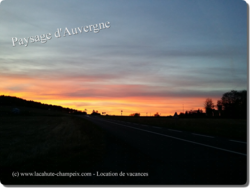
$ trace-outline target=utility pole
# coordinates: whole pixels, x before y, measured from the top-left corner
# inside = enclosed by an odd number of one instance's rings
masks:
[[[122,112],[123,112],[121,109],[121,115],[122,117]]]

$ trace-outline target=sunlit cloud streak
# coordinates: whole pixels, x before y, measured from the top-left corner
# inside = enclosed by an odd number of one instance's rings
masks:
[[[247,7],[244,2],[231,0],[211,1],[186,1],[182,0],[168,1],[137,0],[133,1],[122,0],[118,1],[109,0],[104,2],[99,0],[89,1],[50,1],[46,0],[39,2],[29,0],[19,1],[4,1],[0,8],[0,45],[0,94],[22,97],[29,100],[34,100],[72,107],[83,110],[88,109],[104,110],[111,114],[119,114],[122,107],[127,115],[134,112],[157,112],[165,114],[172,114],[176,111],[183,111],[183,106],[188,110],[198,108],[203,108],[203,103],[207,97],[213,98],[215,103],[224,93],[233,89],[238,90],[247,89]],[[53,35],[57,28],[73,28],[106,21],[111,21],[111,29],[102,30],[97,34],[87,33],[58,38],[54,37],[44,44],[38,43],[31,43],[28,47],[20,46],[12,47],[11,37],[22,38],[49,33]],[[30,11],[23,11],[28,7]]]

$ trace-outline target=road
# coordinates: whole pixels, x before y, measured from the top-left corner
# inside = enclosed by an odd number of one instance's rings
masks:
[[[106,119],[98,117],[85,116],[85,118],[98,125],[105,132],[107,140],[107,151],[102,162],[96,166],[96,171],[101,172],[141,172],[148,173],[147,177],[95,177],[94,180],[97,184],[139,184],[143,185],[147,184],[156,185],[244,185],[247,181],[247,143],[223,138],[218,138],[207,135],[204,135],[163,128]]]

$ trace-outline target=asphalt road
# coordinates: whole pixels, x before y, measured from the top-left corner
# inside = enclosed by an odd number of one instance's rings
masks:
[[[120,172],[145,173],[149,176],[132,177],[130,176],[118,177],[93,177],[94,184],[113,184],[117,185],[122,184],[159,185],[243,185],[247,183],[247,143],[221,138],[214,137],[207,135],[203,135],[162,128],[105,119],[100,117],[84,116],[89,120],[93,122],[103,129],[106,135],[107,145],[106,153],[102,162],[95,167],[95,171],[99,173],[106,172]]]

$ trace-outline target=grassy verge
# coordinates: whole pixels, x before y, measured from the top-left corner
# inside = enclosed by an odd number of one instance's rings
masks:
[[[201,118],[193,119],[179,119],[169,118],[159,117],[161,118],[153,117],[140,117],[120,116],[102,116],[105,118],[110,118],[118,120],[131,122],[135,123],[146,124],[152,126],[157,126],[162,127],[179,130],[209,135],[223,137],[245,141],[247,140],[247,120],[245,119],[205,119]]]
[[[79,171],[83,172],[90,171],[94,165],[100,161],[105,148],[103,140],[103,134],[94,124],[82,118],[71,116],[35,116],[11,115],[13,116],[0,117],[0,136],[1,140],[0,145],[0,166],[4,174],[3,169],[11,171],[36,172],[46,171],[55,172],[61,171],[72,172]],[[16,178],[15,182],[23,183],[24,179],[22,178]],[[29,178],[25,183],[32,183],[32,178]],[[11,181],[15,179],[7,179]]]

